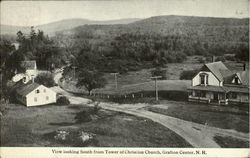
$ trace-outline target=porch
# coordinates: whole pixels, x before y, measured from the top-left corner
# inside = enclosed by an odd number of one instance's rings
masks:
[[[227,105],[229,101],[228,98],[226,91],[221,87],[211,86],[196,86],[188,88],[189,92],[188,101],[198,102],[207,103],[223,104]]]

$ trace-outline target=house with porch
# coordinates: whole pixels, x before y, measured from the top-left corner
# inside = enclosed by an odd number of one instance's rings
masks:
[[[224,104],[239,103],[244,103],[249,104],[249,72],[246,70],[239,72],[234,73],[226,67],[223,63],[219,61],[219,62],[208,63],[203,65],[199,72],[193,77],[191,87],[188,88],[189,95],[188,98],[189,101],[199,102],[212,103]]]

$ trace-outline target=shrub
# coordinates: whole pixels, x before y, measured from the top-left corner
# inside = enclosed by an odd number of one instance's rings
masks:
[[[215,61],[220,61],[225,62],[225,60],[226,60],[224,56],[218,56]]]
[[[180,80],[190,80],[197,74],[199,70],[185,70],[187,71],[182,71],[180,75]]]
[[[43,85],[47,87],[53,87],[55,84],[53,77],[51,73],[41,73],[35,78],[35,82],[36,82]]]
[[[151,71],[151,73],[152,77],[157,76],[161,76],[160,80],[164,80],[167,79],[166,72],[168,71],[164,70],[163,70],[159,67]]]
[[[202,57],[199,57],[198,60],[199,63],[205,63],[206,61],[207,60]]]
[[[7,106],[8,104],[3,101],[1,101],[0,104],[0,118],[1,120],[1,116],[5,114],[7,111]]]
[[[226,55],[224,56],[226,60],[231,61],[236,61],[236,60],[235,56],[231,56],[227,55],[229,56]]]
[[[58,105],[69,105],[70,103],[69,99],[65,96],[62,96],[58,98],[56,102]]]

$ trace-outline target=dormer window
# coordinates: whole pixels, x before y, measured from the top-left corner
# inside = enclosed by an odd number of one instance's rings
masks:
[[[241,84],[239,77],[236,75],[232,81],[233,84]]]
[[[236,76],[235,79],[235,84],[239,84],[239,80]]]
[[[201,73],[200,76],[200,84],[202,85],[206,85],[204,86],[208,85],[208,74],[204,73]]]

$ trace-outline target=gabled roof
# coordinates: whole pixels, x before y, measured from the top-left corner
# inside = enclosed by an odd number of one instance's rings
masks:
[[[40,84],[35,83],[31,83],[29,84],[25,84],[20,87],[16,90],[16,93],[22,96],[25,96],[40,86]]]
[[[215,76],[219,81],[224,81],[224,77],[225,78],[233,74],[221,61],[217,61],[219,62],[216,62],[205,64],[205,68],[206,66]]]
[[[249,85],[249,72],[247,71],[240,71],[242,72],[237,72],[236,74],[240,79],[243,85]]]
[[[22,67],[26,69],[24,70],[29,70],[27,69],[31,70],[29,69],[35,69],[36,67],[36,61],[35,60],[32,60],[28,61],[22,61],[21,64]]]

